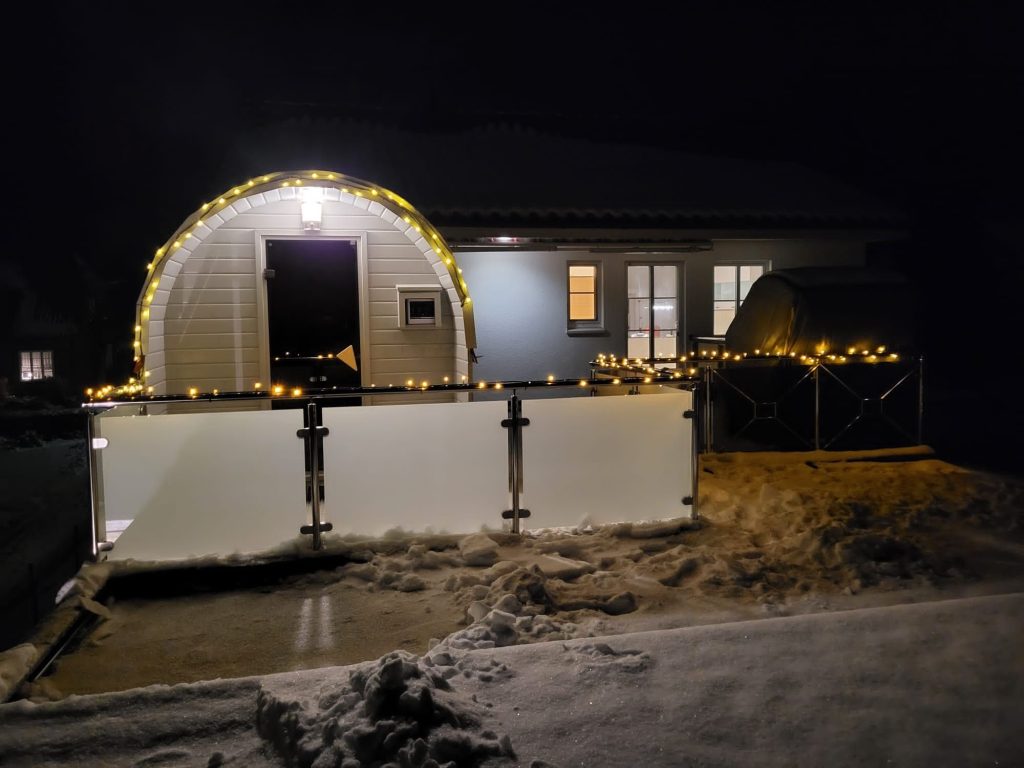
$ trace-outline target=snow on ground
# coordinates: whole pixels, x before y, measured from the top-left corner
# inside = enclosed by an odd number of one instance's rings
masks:
[[[719,455],[704,460],[701,487],[702,520],[609,526],[592,531],[541,531],[521,538],[502,534],[477,535],[461,540],[439,536],[364,542],[329,538],[329,547],[355,561],[337,568],[291,578],[278,585],[162,599],[123,599],[107,604],[111,614],[76,652],[63,659],[50,679],[49,693],[94,693],[143,685],[277,672],[370,660],[397,649],[419,653],[511,595],[521,606],[520,616],[544,616],[518,641],[531,641],[691,625],[939,597],[973,587],[973,594],[1010,589],[995,584],[1024,577],[1024,537],[1019,522],[1024,506],[1024,487],[1004,478],[968,472],[940,461],[838,461],[830,454]]]
[[[158,599],[108,599],[109,617],[44,680],[21,691],[35,701],[148,685],[285,672],[267,679],[139,689],[103,696],[71,696],[61,703],[0,706],[1,746],[44,754],[54,720],[106,723],[136,734],[109,753],[55,730],[54,764],[82,751],[102,764],[204,764],[216,752],[241,764],[305,764],[340,765],[340,755],[362,754],[361,764],[430,765],[427,759],[510,763],[506,733],[521,765],[544,759],[556,765],[815,764],[927,764],[927,755],[1024,756],[1002,713],[1021,695],[1020,646],[1021,596],[978,596],[1024,591],[1024,486],[1019,481],[965,470],[934,459],[817,453],[719,455],[702,460],[699,525],[685,520],[562,531],[357,541],[328,537],[328,549],[352,562],[263,587]],[[179,708],[177,691],[197,708],[207,696],[232,713],[223,733],[198,715],[168,736],[133,708]],[[384,710],[367,704],[367,681],[374,673],[390,679]],[[290,672],[358,662],[369,670],[361,683],[340,672]],[[638,743],[648,750],[640,761],[622,753]]]
[[[363,766],[374,765],[427,766],[441,764],[507,766],[572,766],[1017,765],[1024,759],[1024,734],[1019,727],[1019,706],[1024,694],[1024,656],[1020,647],[1024,594],[1016,594],[770,619],[478,650],[440,650],[421,658],[397,653],[376,662],[268,676],[145,688],[43,704],[24,701],[0,707],[0,751],[5,765],[206,766]]]

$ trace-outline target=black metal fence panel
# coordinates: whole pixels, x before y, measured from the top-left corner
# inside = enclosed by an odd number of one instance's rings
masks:
[[[922,395],[922,367],[919,359],[874,363],[804,364],[784,359],[720,362],[705,370],[710,406],[706,411],[705,451],[814,450],[861,450],[915,445],[921,443]]]

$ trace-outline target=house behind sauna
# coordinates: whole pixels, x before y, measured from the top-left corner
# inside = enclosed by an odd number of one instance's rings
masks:
[[[648,358],[682,355],[703,337],[723,337],[754,280],[771,269],[865,265],[876,247],[902,239],[902,221],[892,211],[835,182],[798,166],[702,157],[660,150],[580,142],[500,129],[453,135],[421,136],[357,126],[329,126],[338,145],[332,170],[272,172],[246,180],[204,203],[160,248],[140,297],[134,343],[139,381],[159,394],[280,387],[402,386],[465,381],[580,376],[599,352]]]

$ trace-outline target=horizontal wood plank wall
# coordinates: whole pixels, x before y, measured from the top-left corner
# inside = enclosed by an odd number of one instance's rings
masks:
[[[146,368],[150,373],[148,381],[159,394],[184,394],[190,389],[250,390],[260,378],[260,339],[266,328],[259,314],[259,295],[263,289],[256,246],[256,232],[302,234],[298,200],[282,200],[255,207],[224,222],[190,252],[176,255],[176,263],[167,268],[151,312],[147,342]],[[436,329],[401,329],[396,285],[439,285],[435,269],[412,241],[381,218],[344,202],[324,201],[321,238],[365,232],[367,251],[367,294],[362,299],[368,306],[371,382],[378,387],[405,386],[408,381],[438,383],[447,375],[452,382],[469,375],[463,319],[454,317],[449,301],[442,301],[443,327]],[[411,397],[412,402],[452,400],[451,396]],[[375,398],[381,403],[395,402],[406,397]]]

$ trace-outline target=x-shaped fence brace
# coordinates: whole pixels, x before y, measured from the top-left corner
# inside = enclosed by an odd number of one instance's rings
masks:
[[[878,397],[867,397],[842,377],[835,368],[819,362],[810,366],[807,371],[772,401],[759,401],[727,377],[728,368],[709,368],[709,380],[712,390],[712,419],[715,400],[713,390],[716,384],[725,385],[751,406],[751,418],[731,435],[737,437],[745,433],[755,423],[769,421],[775,423],[807,448],[830,448],[856,425],[870,416],[879,418],[909,440],[921,442],[921,389],[922,377],[921,360],[918,364],[906,372],[891,386]],[[828,439],[822,440],[821,431],[821,377],[823,373],[848,393],[858,403],[858,410],[852,419]],[[780,415],[780,407],[808,378],[814,381],[813,425],[814,429],[813,439],[802,434]],[[912,434],[886,412],[885,407],[887,401],[905,384],[916,379],[918,383],[917,402],[917,435]],[[713,425],[708,425],[705,441],[705,450],[713,450]]]

